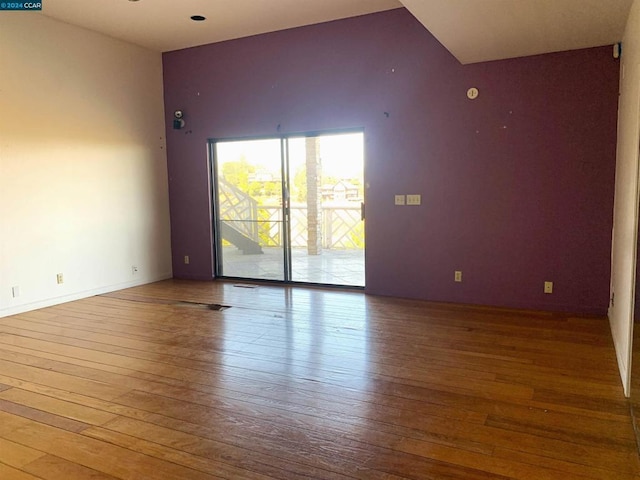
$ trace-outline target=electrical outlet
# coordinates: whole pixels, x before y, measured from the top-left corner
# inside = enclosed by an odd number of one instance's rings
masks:
[[[184,264],[188,265],[190,262],[190,260],[189,255],[185,255],[184,258]]]
[[[553,282],[549,281],[545,281],[544,284],[544,293],[547,294],[552,294],[553,292]]]
[[[62,273],[58,273],[56,277],[57,283],[58,284],[63,284],[64,282],[64,278]]]
[[[410,194],[406,196],[407,204],[408,205],[421,205],[421,195],[419,194]]]
[[[454,281],[457,282],[462,282],[462,271],[455,271],[454,274]]]
[[[19,297],[20,295],[20,290],[19,286],[13,286],[12,289],[12,297],[15,298]]]
[[[138,268],[137,266],[133,266],[131,267],[132,271],[132,275],[136,275],[138,272]]]
[[[395,195],[395,205],[405,205],[405,195]]]

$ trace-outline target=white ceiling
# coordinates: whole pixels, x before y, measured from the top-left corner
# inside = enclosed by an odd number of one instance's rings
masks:
[[[42,14],[69,23],[77,25],[157,51],[167,51],[366,14],[405,6],[462,64],[612,44],[621,40],[629,10],[633,0],[138,0],[97,0],[89,3],[85,0],[51,0],[44,3]],[[207,21],[195,22],[189,18],[193,15],[204,15]]]
[[[168,51],[318,23],[402,7],[398,0],[141,0],[137,1],[123,0],[45,0],[42,14],[59,20],[103,33],[156,51]],[[203,15],[207,20],[195,23],[189,18],[194,15]]]
[[[402,0],[402,2],[425,27],[463,64],[614,44],[621,41],[629,11],[633,0]]]

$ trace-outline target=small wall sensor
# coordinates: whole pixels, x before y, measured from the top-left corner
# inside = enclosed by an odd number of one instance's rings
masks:
[[[622,50],[622,48],[621,43],[617,43],[613,45],[613,57],[616,59],[620,58]]]
[[[176,110],[174,113],[173,128],[176,129],[182,129],[185,125],[185,123],[183,117],[183,112],[180,110]]]

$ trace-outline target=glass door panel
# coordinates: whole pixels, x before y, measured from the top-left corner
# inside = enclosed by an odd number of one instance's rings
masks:
[[[215,195],[217,243],[217,275],[230,277],[275,280],[285,280],[285,229],[283,209],[283,159],[280,139],[224,141],[215,143]]]
[[[365,286],[364,265],[364,222],[362,216],[364,197],[363,179],[364,161],[364,149],[363,132],[353,133],[288,138],[288,161],[290,184],[290,221],[291,281],[338,285]]]

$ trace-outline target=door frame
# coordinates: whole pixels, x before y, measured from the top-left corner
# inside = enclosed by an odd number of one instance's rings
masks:
[[[210,191],[211,216],[210,223],[212,230],[212,242],[211,249],[214,254],[213,265],[214,278],[243,279],[252,281],[281,284],[295,284],[346,289],[364,290],[365,286],[329,284],[323,283],[295,281],[291,279],[292,260],[291,255],[290,181],[288,141],[293,138],[302,138],[345,135],[359,133],[363,135],[363,169],[362,173],[363,185],[362,220],[364,220],[364,206],[366,202],[366,153],[365,130],[363,126],[346,128],[299,132],[258,135],[252,136],[212,137],[207,138],[207,146],[210,180],[211,184]],[[219,194],[216,150],[215,145],[220,142],[253,141],[257,140],[279,140],[281,155],[282,187],[283,240],[284,272],[283,280],[243,278],[239,277],[230,277],[218,274],[222,269],[221,263],[223,256],[221,251],[222,247],[220,220],[218,202]],[[366,253],[362,260],[366,262]],[[364,236],[366,240],[366,226]],[[366,272],[366,263],[363,266]]]

